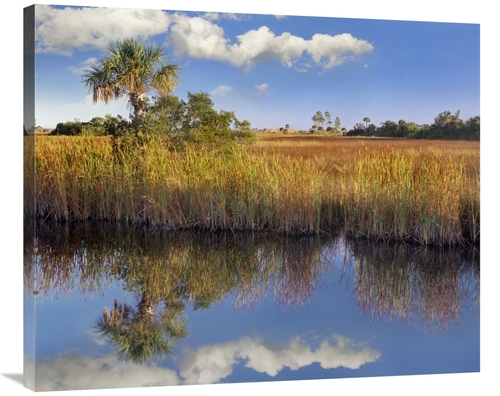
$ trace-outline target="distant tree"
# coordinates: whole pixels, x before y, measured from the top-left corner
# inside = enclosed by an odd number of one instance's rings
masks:
[[[368,127],[368,123],[372,122],[371,121],[369,117],[366,117],[362,120],[366,123],[366,127]]]
[[[331,127],[332,123],[331,118],[331,113],[328,111],[327,110],[324,114],[326,122],[326,124],[327,128]]]
[[[235,130],[242,131],[250,131],[251,129],[251,125],[250,121],[246,120],[240,121],[236,120],[235,123]]]
[[[312,118],[317,128],[318,128],[325,122],[325,118],[322,113],[321,111],[317,111]]]
[[[55,129],[50,133],[53,135],[60,135],[71,136],[80,135],[82,132],[82,123],[80,122],[72,121],[68,121],[66,122],[62,122],[57,124]]]
[[[476,116],[468,119],[463,126],[464,132],[463,134],[465,139],[470,140],[479,140],[480,136],[480,116]]]
[[[460,117],[460,110],[456,110],[458,111],[454,114],[449,111],[445,111],[439,114],[435,117],[434,122],[430,127],[426,135],[431,138],[438,139],[460,139],[462,135],[462,128],[464,124]]]
[[[365,128],[364,135],[367,136],[376,136],[377,134],[377,129],[376,125],[372,124],[369,125],[369,126]]]
[[[434,118],[434,124],[432,124],[439,127],[443,127],[444,126],[450,121],[451,117],[451,112],[449,111],[445,111],[440,113]]]
[[[381,125],[378,129],[378,134],[379,136],[388,137],[397,137],[399,133],[399,128],[398,123],[395,122],[390,120],[388,120],[381,124]]]
[[[341,122],[339,117],[336,117],[334,122],[335,128],[336,129],[339,131],[341,130]]]
[[[365,126],[361,123],[357,123],[353,128],[346,132],[346,135],[349,136],[363,136],[365,132]]]

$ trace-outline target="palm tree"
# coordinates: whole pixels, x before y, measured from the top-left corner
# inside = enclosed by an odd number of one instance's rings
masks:
[[[139,121],[142,117],[147,104],[147,97],[144,95],[152,89],[156,90],[161,97],[165,97],[171,94],[178,84],[178,75],[179,67],[164,60],[163,48],[153,45],[145,45],[136,39],[128,38],[108,45],[107,54],[98,64],[90,63],[89,68],[84,71],[83,82],[93,96],[93,103],[96,104],[101,101],[108,104],[112,99],[117,99],[126,95],[134,112],[134,120]]]
[[[368,127],[368,123],[372,122],[371,121],[369,117],[366,117],[362,120],[366,123],[366,127]]]
[[[331,126],[332,123],[331,118],[331,113],[328,111],[327,110],[324,114],[327,126],[328,126],[327,128]]]
[[[341,129],[341,121],[339,117],[336,117],[335,122],[335,127],[339,132]]]
[[[178,317],[184,311],[184,305],[179,305],[179,310],[165,304],[165,309],[156,315],[151,301],[147,294],[144,294],[136,309],[126,304],[121,304],[115,300],[113,309],[104,308],[102,316],[97,320],[95,326],[96,332],[100,334],[101,338],[106,337],[117,347],[117,353],[118,357],[138,364],[146,362],[155,356],[167,356],[171,354],[174,346],[178,340],[187,336],[186,319]]]
[[[317,111],[312,118],[317,128],[318,128],[325,122],[325,118],[322,113],[321,111]]]

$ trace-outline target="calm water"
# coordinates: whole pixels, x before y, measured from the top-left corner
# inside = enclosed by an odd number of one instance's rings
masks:
[[[58,390],[213,383],[475,372],[479,371],[479,251],[475,249],[444,250],[374,244],[337,238],[280,238],[266,234],[227,234],[207,235],[159,232],[145,229],[110,226],[101,223],[80,225],[76,227],[39,227],[36,232],[25,228],[25,321],[36,328],[36,332],[25,331],[25,372],[36,372],[36,390]]]

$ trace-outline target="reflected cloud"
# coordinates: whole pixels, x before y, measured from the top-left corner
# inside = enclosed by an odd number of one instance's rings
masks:
[[[196,349],[186,350],[176,361],[179,371],[154,364],[138,365],[119,360],[112,354],[97,357],[85,356],[72,353],[64,353],[37,363],[36,368],[33,360],[25,357],[25,373],[33,373],[36,369],[36,383],[25,383],[29,388],[44,391],[129,387],[140,387],[216,383],[230,376],[239,362],[245,360],[245,367],[275,377],[286,367],[294,371],[317,362],[324,369],[332,369],[342,367],[355,370],[368,363],[374,362],[381,356],[380,352],[341,336],[335,335],[329,339],[324,340],[315,348],[301,337],[295,337],[284,343],[272,343],[258,337],[244,337],[234,341],[204,346]],[[31,381],[35,376],[27,375],[27,382]]]
[[[185,352],[184,357],[179,361],[180,374],[187,384],[205,384],[218,382],[227,377],[233,372],[234,367],[241,360],[246,360],[245,367],[275,377],[285,366],[294,371],[317,362],[325,369],[343,367],[356,370],[365,364],[374,362],[381,356],[380,352],[364,346],[359,347],[346,337],[334,336],[331,341],[326,340],[322,341],[319,347],[315,349],[298,336],[283,344],[268,343],[261,339],[245,337],[231,342],[202,347],[195,350]]]
[[[176,385],[181,384],[176,371],[154,365],[144,366],[138,366],[134,364],[119,361],[112,354],[100,357],[95,357],[72,354],[61,354],[51,359],[40,362],[35,365],[31,359],[25,358],[25,372],[30,373],[35,372],[35,376],[31,375],[25,376],[26,380],[25,386],[36,391],[50,391],[84,389],[96,389],[130,387],[142,387]],[[36,378],[36,384],[29,382]]]

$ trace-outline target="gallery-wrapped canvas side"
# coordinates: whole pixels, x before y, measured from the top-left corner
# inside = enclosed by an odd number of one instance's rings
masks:
[[[35,74],[35,6],[31,6],[24,9],[24,52],[23,56],[24,72],[24,112],[23,129],[24,151],[24,190],[25,210],[31,213],[24,213],[24,266],[30,266],[30,259],[34,252],[27,252],[28,246],[35,250],[36,245],[28,242],[27,238],[33,238],[35,227],[34,222],[36,185],[35,180],[35,137],[34,133],[35,127]],[[35,381],[36,333],[36,319],[35,292],[36,288],[34,284],[36,278],[29,268],[24,268],[24,386],[32,390],[36,390]]]

